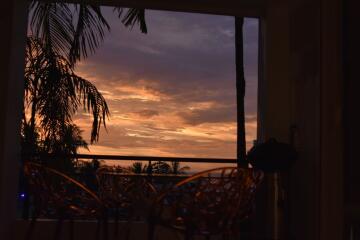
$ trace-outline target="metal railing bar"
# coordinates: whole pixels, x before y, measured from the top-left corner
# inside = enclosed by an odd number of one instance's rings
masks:
[[[176,162],[199,163],[209,163],[236,164],[238,159],[220,158],[198,158],[176,157],[166,157],[144,156],[132,156],[110,155],[88,154],[74,154],[70,155],[48,154],[40,154],[28,155],[24,154],[22,158],[31,158],[48,159],[52,158],[57,159],[64,158],[87,159],[108,160],[131,161],[160,161],[171,162],[175,161]]]
[[[170,161],[196,163],[219,163],[236,164],[238,160],[234,159],[230,159],[212,158],[194,158],[172,157],[165,157],[143,156],[130,156],[108,155],[96,155],[82,154],[79,154],[71,156],[78,159],[88,159],[109,160],[115,160],[148,161]]]

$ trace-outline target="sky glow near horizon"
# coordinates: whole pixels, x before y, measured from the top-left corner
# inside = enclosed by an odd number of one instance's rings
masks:
[[[103,11],[111,27],[111,32],[106,35],[104,42],[94,55],[78,63],[76,73],[94,83],[104,96],[110,108],[111,116],[107,123],[107,130],[101,129],[99,142],[89,146],[90,152],[82,149],[80,153],[143,156],[154,156],[224,158],[236,158],[236,91],[234,18],[226,16],[147,10],[146,15],[148,34],[142,34],[136,25],[131,31],[124,27],[111,8],[103,7]],[[258,21],[254,19],[245,19],[245,68],[247,85],[245,106],[247,147],[251,147],[256,136],[257,102],[257,71]],[[89,142],[91,119],[87,113],[79,113],[74,118],[76,124],[83,130],[83,138]]]

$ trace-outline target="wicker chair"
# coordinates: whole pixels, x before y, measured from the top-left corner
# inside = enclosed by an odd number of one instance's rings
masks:
[[[118,226],[119,220],[127,221],[126,222],[124,234],[126,239],[128,239],[130,235],[130,228],[132,221],[139,220],[142,218],[146,220],[148,216],[149,207],[157,195],[157,192],[155,188],[146,177],[139,174],[135,174],[126,169],[118,169],[114,172],[105,167],[99,169],[96,174],[97,176],[99,189],[98,190],[99,196],[108,210],[108,215],[113,218],[115,223],[114,236],[118,237]]]
[[[31,239],[37,218],[57,219],[58,221],[54,237],[54,239],[60,239],[63,220],[69,220],[70,226],[70,239],[74,239],[73,232],[73,221],[80,219],[93,219],[98,220],[98,225],[97,238],[100,238],[100,228],[103,224],[103,229],[104,239],[107,239],[107,235],[106,223],[104,220],[104,208],[102,202],[97,195],[83,185],[72,178],[54,169],[46,167],[40,164],[29,162],[24,164],[24,173],[28,183],[28,191],[32,204],[32,219],[25,239]]]
[[[221,235],[226,239],[232,234],[237,233],[240,222],[248,218],[253,208],[254,197],[257,186],[262,181],[263,173],[252,169],[244,169],[238,168],[226,167],[224,168],[218,168],[198,173],[178,183],[174,187],[158,196],[152,208],[152,212],[148,220],[148,239],[153,240],[155,236],[155,228],[157,224],[183,233],[186,239],[191,239],[196,235],[200,235],[204,236],[208,239],[213,235]]]

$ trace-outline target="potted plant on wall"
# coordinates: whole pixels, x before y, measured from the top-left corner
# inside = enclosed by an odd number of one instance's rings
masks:
[[[267,173],[271,173],[280,172],[284,171],[289,170],[296,160],[297,156],[296,150],[289,144],[278,142],[275,138],[271,138],[263,143],[259,144],[255,146],[248,152],[247,159],[250,164],[255,168],[259,169]]]

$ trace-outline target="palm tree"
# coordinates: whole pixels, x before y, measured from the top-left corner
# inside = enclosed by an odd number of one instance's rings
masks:
[[[181,167],[180,163],[177,161],[173,161],[169,163],[162,161],[158,161],[152,164],[152,166],[153,172],[159,174],[176,174],[174,175],[181,174],[185,174],[189,169],[190,171],[190,167],[188,166]]]
[[[72,4],[73,9],[66,3],[46,3],[33,0],[30,4],[30,27],[32,34],[27,40],[26,57],[24,106],[21,130],[22,153],[34,155],[44,151],[68,153],[76,153],[79,147],[87,147],[87,143],[82,139],[80,129],[72,123],[72,117],[80,105],[93,116],[93,124],[91,134],[91,142],[98,141],[101,123],[105,124],[106,118],[110,114],[105,100],[93,84],[75,74],[73,70],[77,61],[87,57],[89,53],[94,53],[103,40],[106,31],[110,30],[110,27],[102,15],[100,7],[96,5],[78,4]],[[139,22],[142,31],[146,33],[145,14],[144,10],[129,9],[122,22],[127,26],[133,26]],[[72,158],[63,162],[73,168]],[[117,8],[119,19],[123,12],[122,8]],[[25,191],[27,183],[23,183]],[[26,215],[26,206],[23,211]]]
[[[106,32],[110,30],[110,26],[103,16],[99,5],[82,4],[49,3],[33,0],[30,4],[30,26],[31,34],[28,38],[26,57],[25,90],[24,110],[22,132],[24,149],[28,152],[35,152],[40,136],[46,139],[46,143],[55,142],[56,137],[60,137],[65,130],[76,129],[69,127],[73,124],[71,118],[81,104],[93,117],[93,123],[91,135],[91,143],[98,140],[100,127],[103,122],[105,127],[105,121],[109,113],[105,100],[95,87],[88,81],[78,76],[74,72],[76,61],[87,57],[89,53],[94,53],[102,41]],[[132,9],[114,8],[124,25],[132,27],[138,23],[143,33],[147,32],[144,9]],[[27,113],[31,113],[28,120]]]
[[[30,29],[33,36],[41,40],[44,45],[59,56],[63,56],[73,65],[82,58],[86,58],[89,54],[94,53],[103,41],[106,32],[110,31],[110,27],[103,14],[99,5],[82,3],[78,4],[62,3],[52,3],[37,1],[33,0],[30,5]],[[147,28],[145,20],[145,10],[133,8],[127,9],[117,7],[113,9],[118,15],[124,25],[131,28],[137,23],[143,33],[147,33]]]
[[[244,65],[243,48],[243,31],[244,17],[235,17],[235,35],[236,57],[236,78],[237,100],[237,163],[239,167],[247,167],[246,158],[246,145],[245,124],[245,113],[244,109],[245,87]]]
[[[72,117],[81,106],[84,111],[88,112],[92,115],[93,121],[91,135],[91,143],[98,140],[100,128],[102,124],[105,126],[106,119],[109,115],[109,110],[106,101],[93,84],[77,75],[73,72],[72,64],[64,57],[48,50],[42,41],[32,37],[28,37],[26,52],[25,83],[24,110],[22,124],[23,150],[36,154],[40,152],[62,154],[76,154],[78,147],[87,147],[87,143],[82,139],[80,129],[73,122]]]
[[[170,173],[173,174],[177,175],[178,174],[184,174],[191,169],[190,168],[189,166],[185,166],[181,167],[180,163],[177,161],[173,161],[172,163],[171,161],[170,168]]]
[[[152,172],[158,174],[166,174],[170,173],[170,165],[167,163],[163,161],[157,161],[152,164]]]
[[[46,137],[43,141],[41,147],[43,148],[43,152],[56,154],[67,155],[76,154],[79,148],[83,148],[88,149],[88,145],[86,141],[82,137],[82,131],[77,125],[73,124],[66,124],[61,131],[58,131],[58,135],[54,137]]]
[[[141,162],[134,162],[129,168],[130,171],[137,174],[146,173],[147,173],[148,169],[148,165],[145,164],[145,165]]]
[[[27,106],[30,111],[30,116],[29,123],[32,131],[35,127],[36,118],[40,121],[40,125],[45,136],[57,135],[59,130],[61,132],[64,125],[72,123],[72,115],[77,112],[81,105],[85,111],[92,113],[93,121],[91,135],[91,142],[97,141],[101,124],[105,125],[106,118],[109,116],[109,110],[106,102],[102,95],[91,82],[75,74],[69,61],[60,55],[48,52],[46,47],[37,39],[29,37],[27,44],[26,58],[25,79],[25,110]],[[26,122],[26,114],[24,114],[25,120]]]
[[[98,185],[97,183],[96,172],[99,168],[101,164],[99,160],[95,159],[91,160],[93,161],[86,162],[82,162],[80,166],[76,167],[78,168],[78,173],[77,180],[80,182],[82,182],[93,191],[97,191],[97,187]]]

